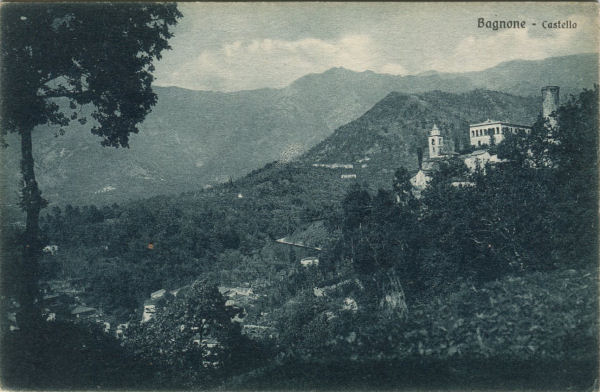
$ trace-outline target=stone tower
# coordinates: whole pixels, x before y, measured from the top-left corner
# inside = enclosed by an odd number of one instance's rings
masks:
[[[558,109],[559,105],[559,86],[546,86],[541,89],[542,95],[542,115],[544,119],[548,119],[551,126],[554,128],[557,124],[556,118],[549,116]]]
[[[435,124],[430,132],[428,139],[429,151],[429,159],[440,157],[442,150],[443,142],[443,138],[438,128]]]

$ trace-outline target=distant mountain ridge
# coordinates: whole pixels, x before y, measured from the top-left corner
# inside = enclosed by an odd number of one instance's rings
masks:
[[[101,148],[98,139],[90,134],[88,128],[74,125],[67,128],[65,136],[53,137],[55,131],[41,126],[34,134],[34,151],[39,182],[45,196],[54,204],[105,204],[160,194],[172,194],[194,190],[241,176],[273,160],[290,160],[309,150],[330,135],[339,127],[357,118],[393,91],[410,94],[436,90],[459,93],[486,88],[517,95],[538,97],[540,86],[551,84],[561,86],[561,97],[597,83],[598,54],[583,54],[535,61],[510,61],[484,71],[457,74],[429,73],[410,76],[380,75],[371,71],[355,72],[335,67],[323,73],[306,75],[283,89],[265,89],[227,93],[189,90],[173,87],[155,87],[159,102],[141,126],[140,134],[132,136],[130,150]],[[12,203],[16,200],[18,176],[18,143],[13,136],[7,140],[12,147],[2,153],[3,165],[3,199]]]

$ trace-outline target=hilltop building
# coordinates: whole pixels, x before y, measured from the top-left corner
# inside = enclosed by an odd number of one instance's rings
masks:
[[[478,147],[488,145],[497,144],[503,141],[507,133],[515,133],[521,131],[530,132],[533,127],[524,125],[511,123],[502,121],[494,121],[489,119],[483,123],[471,124],[469,128],[470,145]],[[546,86],[541,89],[542,99],[542,117],[548,121],[551,128],[557,127],[557,120],[553,115],[558,108],[560,103],[558,86]]]
[[[470,145],[481,148],[466,154],[459,155],[453,151],[451,143],[446,144],[439,128],[434,124],[428,135],[428,146],[429,158],[422,161],[418,152],[419,162],[419,171],[410,179],[415,196],[419,197],[421,192],[428,186],[432,172],[436,171],[440,162],[455,156],[462,160],[469,170],[473,171],[480,167],[484,167],[488,162],[493,164],[504,162],[497,155],[491,154],[486,147],[492,145],[501,143],[509,133],[526,132],[531,132],[531,126],[502,121],[488,120],[484,122],[469,125],[469,133]],[[541,89],[542,97],[542,115],[554,129],[557,125],[557,120],[553,115],[559,107],[559,86],[546,86]],[[470,182],[458,179],[451,184],[458,186],[473,186]]]
[[[497,144],[503,141],[507,133],[516,133],[520,131],[530,132],[531,128],[530,126],[515,124],[502,121],[494,121],[489,119],[482,123],[470,124],[469,129],[470,145],[479,147],[481,146]]]

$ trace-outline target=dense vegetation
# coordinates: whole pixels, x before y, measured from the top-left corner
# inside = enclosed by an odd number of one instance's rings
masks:
[[[283,336],[284,346],[295,349],[291,356],[315,367],[346,360],[374,366],[371,361],[379,361],[384,369],[396,360],[398,368],[410,363],[431,376],[439,374],[426,368],[431,361],[454,381],[462,377],[467,381],[480,363],[495,363],[501,370],[480,370],[492,378],[491,385],[497,385],[507,374],[531,381],[545,374],[547,384],[537,384],[542,388],[560,388],[561,383],[573,386],[591,385],[597,368],[597,244],[598,92],[597,87],[570,100],[558,113],[559,128],[551,130],[541,118],[530,133],[509,136],[504,144],[497,147],[498,153],[506,162],[482,167],[471,174],[460,160],[443,162],[419,201],[412,196],[406,170],[397,170],[392,191],[380,190],[375,194],[358,185],[349,191],[329,224],[338,231],[337,242],[322,256],[324,269],[333,268],[341,279],[359,279],[342,293],[306,298],[299,295],[294,306],[297,317],[283,307],[279,314],[288,331]],[[390,314],[385,304],[397,289],[396,278],[400,283],[409,307]],[[355,312],[339,303],[345,297],[355,299],[358,304]],[[265,381],[272,375],[267,369],[265,378],[258,377],[256,382]],[[512,362],[529,371],[520,372]],[[281,386],[289,386],[288,381],[280,379]],[[290,372],[283,364],[280,371]],[[451,184],[460,179],[463,185]]]
[[[128,147],[129,135],[139,132],[138,125],[152,109],[158,99],[152,89],[154,61],[161,58],[161,53],[170,48],[168,41],[173,35],[171,29],[182,15],[175,4],[125,5],[116,6],[107,3],[88,6],[62,3],[52,7],[34,4],[23,7],[16,4],[7,5],[1,14],[0,79],[2,94],[0,101],[0,145],[6,149],[6,134],[16,135],[20,143],[20,172],[21,176],[19,206],[25,215],[25,226],[21,234],[21,253],[11,263],[20,264],[19,309],[17,313],[21,326],[37,323],[40,316],[39,301],[39,261],[43,247],[39,224],[40,213],[48,204],[37,182],[33,146],[34,130],[40,126],[54,126],[58,128],[56,135],[65,133],[64,127],[76,120],[82,125],[88,123],[88,118],[81,115],[81,109],[86,106],[90,120],[89,132],[99,137],[101,146]],[[65,103],[63,107],[56,102]]]
[[[88,301],[123,319],[133,313],[130,342],[138,342],[133,358],[151,359],[154,364],[135,373],[146,378],[150,368],[154,385],[193,386],[216,385],[227,379],[229,388],[349,386],[358,387],[436,386],[477,386],[501,386],[509,378],[517,385],[543,389],[586,388],[593,384],[597,363],[597,250],[598,88],[567,101],[557,114],[560,127],[549,132],[541,118],[530,133],[510,136],[494,150],[507,162],[484,166],[471,173],[460,160],[441,162],[422,198],[414,197],[409,181],[410,171],[401,168],[390,174],[387,187],[380,189],[340,179],[341,169],[316,168],[301,162],[268,165],[240,180],[211,189],[174,198],[158,197],[123,206],[53,209],[43,220],[42,228],[49,244],[59,244],[57,255],[45,257],[46,276],[82,278]],[[139,323],[141,302],[154,290],[179,288],[201,277],[223,286],[247,283],[261,295],[248,307],[244,323],[251,322],[273,332],[250,340],[226,320],[232,315],[212,283],[192,284],[194,294],[168,299],[161,316],[146,324]],[[176,333],[198,325],[198,316],[222,335],[225,367],[208,370],[199,365],[207,354],[194,344],[195,332]],[[302,249],[292,250],[273,241],[294,232],[315,233],[316,221],[328,229],[318,240],[323,246],[319,265],[305,268],[298,264]],[[244,369],[249,353],[264,360]],[[318,374],[330,375],[335,381],[328,381]]]

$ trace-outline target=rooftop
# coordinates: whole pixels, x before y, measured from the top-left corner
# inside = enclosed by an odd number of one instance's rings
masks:
[[[501,121],[491,120],[489,119],[485,121],[480,123],[470,124],[469,127],[483,126],[486,125],[496,125],[496,124],[500,125],[504,125],[520,127],[525,128],[531,128],[531,126],[513,123],[512,123],[505,121]]]
[[[146,299],[144,302],[144,306],[153,305],[157,305],[159,301],[155,298],[149,298],[151,299]]]
[[[78,306],[72,310],[71,313],[72,314],[74,315],[88,313],[96,312],[96,309],[94,308],[83,306]]]

